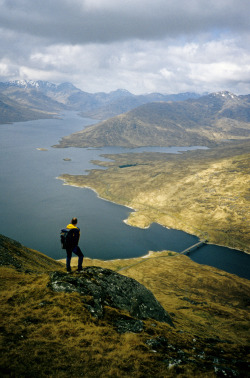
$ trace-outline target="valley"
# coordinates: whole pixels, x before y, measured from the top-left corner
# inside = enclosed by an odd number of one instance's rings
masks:
[[[63,111],[72,110],[96,117],[108,117],[112,113],[115,117],[65,137],[53,149],[50,145],[63,135],[78,130],[79,119],[87,125],[89,121],[72,114],[64,118],[25,124],[5,125],[2,129],[3,191],[8,197],[8,203],[2,198],[2,223],[8,233],[10,229],[22,237],[29,232],[32,249],[9,237],[0,234],[0,309],[2,322],[0,329],[1,348],[0,369],[2,376],[75,377],[153,377],[202,376],[207,377],[244,376],[249,367],[249,280],[208,265],[195,263],[188,257],[165,248],[158,252],[147,249],[146,256],[128,259],[130,246],[138,240],[143,243],[145,238],[137,239],[131,232],[131,243],[121,237],[120,224],[131,231],[145,229],[155,222],[165,227],[186,231],[210,242],[250,253],[250,208],[249,177],[250,170],[249,97],[222,93],[175,103],[160,102],[143,105],[126,114],[116,115],[142,100],[122,91],[109,94],[86,94],[68,83],[59,86],[23,82],[1,87],[0,115],[2,123],[39,118],[39,111],[45,118],[56,117]],[[58,231],[72,213],[79,215],[85,256],[83,275],[76,274],[77,258],[72,259],[73,274],[65,274],[65,251],[60,249]],[[135,152],[132,147],[146,145],[165,146],[174,144],[179,146],[202,145],[210,148],[191,150],[181,153]],[[124,146],[132,148],[125,153],[105,153],[81,147],[98,146]],[[145,309],[153,310],[147,296],[155,298],[157,316],[145,315]],[[82,191],[73,187],[90,187],[101,197],[114,203],[99,200],[91,190]],[[97,259],[94,245],[95,239],[100,239],[101,246]],[[114,252],[115,259],[105,259],[105,248]],[[118,255],[118,247],[121,243],[128,252]],[[117,209],[115,203],[135,209],[132,213],[125,208]],[[36,242],[42,246],[44,254],[33,249]],[[235,251],[233,264],[238,262],[240,251]],[[158,93],[149,97],[165,101]],[[2,116],[7,103],[12,106],[7,108],[6,119]],[[129,289],[135,286],[139,288],[136,295]],[[164,314],[163,321],[158,316],[158,312]],[[69,187],[63,187],[57,177]],[[125,222],[138,229],[123,224],[126,213]],[[111,244],[105,242],[108,234]]]
[[[115,155],[105,155],[113,162],[93,162],[108,169],[90,171],[88,175],[70,175],[64,174],[59,177],[67,184],[92,188],[103,198],[137,210],[129,216],[128,223],[133,226],[146,227],[155,222],[167,227],[183,230],[215,244],[222,245],[250,252],[249,237],[249,183],[250,117],[249,96],[237,96],[228,92],[220,92],[178,102],[154,102],[140,106],[128,112],[88,127],[81,131],[62,138],[56,148],[117,146],[131,148],[131,153]],[[137,154],[133,152],[133,148],[147,146],[206,146],[210,149],[206,151],[191,151],[178,155],[151,153]]]
[[[39,117],[54,117],[64,111],[73,110],[79,114],[96,118],[114,116],[64,137],[52,147],[59,148],[75,147],[80,148],[114,146],[131,148],[131,152],[124,154],[107,154],[105,162],[96,160],[92,162],[103,169],[93,169],[86,175],[67,174],[67,171],[59,176],[66,184],[94,189],[102,198],[135,209],[126,221],[131,225],[144,228],[155,222],[166,227],[182,230],[213,243],[249,252],[249,176],[250,118],[249,95],[237,96],[229,92],[210,93],[202,96],[192,93],[173,95],[164,95],[157,93],[147,95],[135,96],[124,90],[117,90],[108,94],[102,93],[89,94],[68,83],[58,85],[46,82],[19,81],[21,82],[0,83],[0,94],[3,101],[0,107],[2,121],[17,119],[19,115],[10,109],[22,113],[24,119]],[[142,146],[208,146],[208,150],[189,151],[178,155],[155,153],[133,153],[133,148]],[[69,156],[64,161],[73,161]],[[12,106],[5,109],[7,102]],[[31,112],[28,116],[24,108]]]

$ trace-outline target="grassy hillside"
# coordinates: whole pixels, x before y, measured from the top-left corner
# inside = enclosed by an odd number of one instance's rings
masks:
[[[0,370],[3,377],[15,376],[22,377],[77,377],[81,376],[92,377],[173,377],[202,376],[206,377],[227,376],[243,376],[248,369],[249,321],[249,281],[226,273],[214,268],[199,265],[191,261],[188,257],[166,252],[152,253],[149,258],[140,258],[128,260],[117,260],[109,262],[85,259],[84,266],[99,266],[112,269],[137,280],[150,289],[165,309],[170,312],[175,328],[171,327],[165,323],[149,320],[143,320],[144,329],[137,333],[130,332],[120,333],[115,326],[116,319],[129,319],[126,312],[106,306],[103,318],[94,318],[83,304],[85,299],[78,293],[53,292],[49,286],[49,270],[63,271],[65,266],[46,257],[36,251],[32,251],[9,239],[0,236],[1,316],[1,347]],[[19,267],[11,264],[10,258],[19,260]],[[76,258],[71,264],[76,266]],[[29,258],[33,254],[33,263]]]
[[[51,110],[45,110],[33,107],[23,101],[17,101],[6,96],[0,93],[0,124],[15,122],[26,121],[38,119],[48,118],[52,118],[57,114]]]
[[[153,221],[165,226],[182,230],[206,239],[210,242],[240,249],[250,252],[250,205],[249,182],[250,156],[249,152],[250,142],[246,141],[239,143],[229,144],[209,150],[190,151],[179,155],[154,153],[109,155],[104,156],[114,160],[110,162],[94,162],[109,169],[103,170],[91,170],[88,175],[72,175],[64,174],[59,177],[67,184],[82,187],[90,187],[96,190],[101,197],[136,209],[130,216],[128,220],[128,224],[140,227],[148,227]]]
[[[238,97],[227,92],[223,93],[213,94],[196,99],[188,100],[180,102],[160,102],[150,103],[139,107],[129,112],[107,120],[84,129],[84,130],[65,137],[60,142],[59,147],[70,147],[68,146],[81,147],[120,146],[127,147],[150,146],[180,146],[201,145],[210,146],[215,145],[226,139],[243,139],[250,136],[250,109],[247,95]]]
[[[0,265],[13,268],[13,267],[19,271],[30,272],[47,272],[63,268],[62,267],[62,263],[56,261],[37,251],[25,247],[18,242],[8,238],[0,234]]]

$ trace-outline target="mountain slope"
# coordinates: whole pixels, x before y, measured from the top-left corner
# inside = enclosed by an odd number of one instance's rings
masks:
[[[96,93],[88,93],[81,90],[70,83],[55,84],[45,81],[31,81],[21,80],[15,81],[0,83],[0,94],[7,96],[10,101],[15,101],[17,110],[20,106],[24,113],[20,113],[20,120],[33,119],[35,118],[31,111],[54,112],[59,112],[63,110],[70,110],[79,111],[83,117],[91,117],[99,119],[106,119],[134,108],[142,104],[152,101],[166,100],[171,100],[175,101],[181,98],[190,98],[199,97],[199,95],[192,93],[188,93],[173,95],[165,95],[154,93],[147,95],[136,96],[125,90],[121,89],[107,93],[100,92]],[[2,120],[3,110],[0,103],[0,123],[18,121],[18,116],[14,117],[15,109],[5,108],[3,122]],[[29,108],[31,112],[29,116],[25,107]]]
[[[195,98],[199,98],[200,95],[193,93],[184,93],[168,95],[164,95],[159,93],[153,93],[146,95],[132,95],[131,93],[120,90],[114,93],[120,93],[120,96],[118,96],[107,103],[94,108],[92,111],[83,111],[82,114],[83,116],[92,118],[96,119],[105,120],[115,116],[126,112],[141,105],[153,102],[163,102],[182,101],[188,99]]]
[[[55,111],[51,111],[51,106],[49,110],[42,110],[38,108],[40,107],[34,108],[36,107],[31,107],[29,103],[25,103],[19,99],[15,100],[14,98],[11,98],[0,93],[0,124],[3,124],[13,122],[27,121],[35,119],[51,118],[56,115]]]
[[[209,146],[214,145],[226,139],[241,139],[246,137],[250,137],[250,108],[247,96],[243,96],[239,97],[227,92],[222,92],[201,97],[197,99],[168,103],[164,102],[152,103],[141,106],[129,112],[92,126],[86,128],[82,131],[63,138],[60,143],[60,147],[66,147],[70,146],[81,147],[121,146],[126,147],[151,146],[169,146],[176,145],[180,146],[201,145]]]
[[[18,242],[4,236],[0,234],[0,266],[4,266],[14,268],[20,271],[48,272],[53,270],[62,269],[62,264],[54,260],[39,252],[25,247]]]
[[[188,257],[166,252],[156,253],[147,258],[140,258],[129,260],[116,260],[109,262],[85,259],[85,272],[83,276],[74,274],[66,275],[58,265],[53,268],[58,272],[47,273],[52,269],[36,272],[36,260],[30,270],[24,269],[26,265],[23,246],[9,239],[0,237],[1,252],[11,253],[13,259],[19,259],[20,268],[4,263],[0,253],[1,317],[1,326],[0,330],[1,344],[0,370],[2,376],[30,376],[45,377],[49,376],[72,377],[84,376],[89,377],[147,377],[206,376],[210,377],[229,376],[243,376],[249,368],[247,350],[249,343],[247,331],[249,326],[249,282],[214,268],[199,265],[191,261]],[[112,295],[108,297],[109,303],[104,303],[104,313],[91,313],[91,308],[96,307],[105,299],[101,291],[87,295],[79,292],[94,286],[98,288],[98,282],[105,281],[111,267],[113,277],[123,276],[123,282],[130,278],[135,279],[152,291],[159,302],[171,312],[175,327],[155,320],[147,319],[137,321],[127,312],[113,307],[110,302],[117,285],[112,285]],[[114,272],[123,267],[122,276]],[[117,287],[118,294],[122,288]]]

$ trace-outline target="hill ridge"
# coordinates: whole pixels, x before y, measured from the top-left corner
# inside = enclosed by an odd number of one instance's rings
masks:
[[[178,102],[153,102],[136,107],[128,112],[109,119],[88,127],[81,131],[62,138],[58,146],[61,147],[92,147],[115,146],[127,147],[131,148],[135,147],[152,146],[189,146],[193,145],[212,146],[218,145],[226,140],[244,139],[250,137],[250,109],[248,96],[241,97],[230,94],[227,95],[223,92],[219,94],[210,94],[194,99]]]
[[[166,101],[175,101],[179,99],[188,98],[199,97],[199,95],[194,93],[188,93],[167,95],[156,93],[141,95],[135,95],[124,89],[118,89],[109,93],[100,92],[94,93],[85,92],[70,83],[65,83],[55,84],[47,81],[17,80],[8,82],[0,82],[0,94],[5,96],[0,104],[0,109],[1,123],[22,121],[40,118],[51,118],[65,110],[72,110],[80,112],[83,117],[90,117],[100,119],[106,119],[118,114],[123,113],[139,105],[160,99]],[[12,108],[6,106],[6,102],[12,101]],[[16,108],[23,111],[18,113],[19,117],[15,114]],[[33,114],[31,110],[38,112]]]
[[[1,345],[0,371],[3,376],[55,376],[66,377],[93,376],[175,377],[181,374],[185,376],[243,376],[249,367],[247,357],[249,341],[247,334],[249,322],[249,281],[207,266],[199,266],[185,256],[173,255],[166,252],[159,253],[164,259],[147,259],[146,263],[126,270],[126,274],[120,275],[125,283],[129,277],[143,285],[154,294],[158,302],[165,308],[169,308],[175,328],[165,323],[150,319],[137,319],[123,309],[114,308],[112,302],[117,283],[108,280],[109,276],[117,277],[115,270],[130,263],[126,259],[108,262],[85,259],[84,277],[74,273],[70,276],[63,272],[62,264],[55,262],[52,271],[49,265],[37,269],[37,257],[41,258],[42,254],[26,248],[11,239],[0,235],[0,258],[4,249],[14,258],[18,260],[21,267],[0,262],[1,290],[1,304],[0,308],[2,324],[0,329]],[[107,292],[102,292],[98,284],[106,281]],[[33,268],[26,258],[34,253]],[[133,303],[133,296],[124,293],[129,304]],[[122,284],[117,290],[118,294],[124,291]],[[43,262],[53,260],[44,256]],[[112,294],[107,296],[110,287]]]

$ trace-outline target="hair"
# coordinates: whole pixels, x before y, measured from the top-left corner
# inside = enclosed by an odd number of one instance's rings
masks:
[[[77,224],[77,218],[72,218],[71,224],[72,223],[73,225]]]

